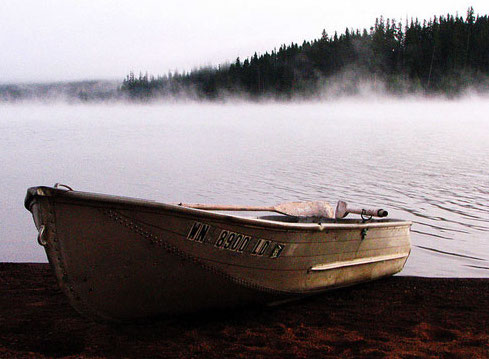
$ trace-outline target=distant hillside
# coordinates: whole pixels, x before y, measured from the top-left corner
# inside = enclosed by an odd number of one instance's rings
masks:
[[[215,99],[222,95],[244,95],[251,98],[258,98],[266,96],[281,98],[301,97],[308,98],[320,95],[326,91],[353,94],[359,91],[363,82],[383,87],[385,91],[396,94],[419,92],[455,95],[470,87],[480,91],[487,91],[489,87],[489,16],[476,16],[470,7],[465,17],[446,14],[421,23],[417,18],[405,24],[380,17],[370,29],[361,31],[346,29],[344,33],[331,36],[324,31],[319,39],[304,42],[300,45],[294,43],[261,55],[257,54],[243,60],[239,58],[232,64],[215,68],[204,68],[187,73],[158,76],[129,74],[123,82],[121,91],[133,99],[143,99],[184,95],[208,99]]]
[[[0,102],[12,102],[29,100],[50,101],[62,100],[71,102],[84,101],[101,101],[113,99],[120,97],[119,89],[122,84],[118,81],[97,81],[62,82],[38,84],[0,84]]]

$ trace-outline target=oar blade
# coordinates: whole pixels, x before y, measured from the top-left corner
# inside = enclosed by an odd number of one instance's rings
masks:
[[[333,218],[334,214],[333,209],[328,202],[324,201],[315,201],[311,202],[293,202],[283,203],[278,205],[274,207],[277,212],[291,216],[304,217],[316,217]]]

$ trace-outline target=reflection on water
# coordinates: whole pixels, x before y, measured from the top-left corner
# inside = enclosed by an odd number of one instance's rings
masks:
[[[152,199],[164,202],[210,202],[257,205],[299,200],[328,200],[333,204],[341,198],[353,204],[386,207],[392,217],[414,221],[412,237],[413,250],[403,274],[430,276],[489,276],[489,142],[489,101],[476,100],[455,102],[346,102],[318,104],[154,105],[0,105],[1,194],[0,221],[1,234],[0,261],[45,261],[45,255],[35,241],[36,233],[29,213],[23,209],[22,202],[27,186],[67,183],[76,189]]]

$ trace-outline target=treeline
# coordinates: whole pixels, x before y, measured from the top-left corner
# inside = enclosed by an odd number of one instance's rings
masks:
[[[38,101],[54,101],[77,102],[98,102],[105,101],[122,100],[124,97],[120,90],[120,81],[114,81],[95,80],[91,81],[81,81],[63,82],[20,84],[0,84],[0,102]]]
[[[361,81],[382,83],[386,90],[393,93],[418,92],[457,94],[469,86],[483,90],[488,88],[487,78],[489,74],[489,16],[475,16],[473,8],[469,8],[465,17],[450,15],[435,17],[428,21],[412,20],[404,24],[380,17],[369,30],[346,30],[343,34],[330,36],[324,31],[319,39],[304,42],[300,45],[294,43],[261,55],[255,54],[243,61],[239,58],[232,64],[215,68],[205,68],[185,73],[175,73],[157,77],[148,75],[130,73],[123,82],[121,91],[134,98],[187,95],[212,99],[224,94],[244,94],[250,97],[272,96],[289,98],[294,96],[313,97],[337,83],[340,74],[343,84],[339,90],[346,92],[356,92]]]

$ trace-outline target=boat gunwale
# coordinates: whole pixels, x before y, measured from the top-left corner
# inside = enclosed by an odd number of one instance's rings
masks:
[[[380,221],[361,223],[299,223],[276,221],[272,220],[225,214],[217,212],[190,208],[173,204],[164,203],[151,200],[103,194],[97,193],[60,189],[46,186],[37,186],[28,189],[24,203],[25,207],[30,211],[31,204],[36,197],[49,197],[64,198],[85,201],[89,202],[93,201],[105,204],[107,203],[122,206],[127,206],[157,210],[164,210],[184,215],[213,220],[220,222],[249,226],[288,230],[316,231],[344,229],[381,228],[411,226],[413,222],[395,219],[389,219]]]

